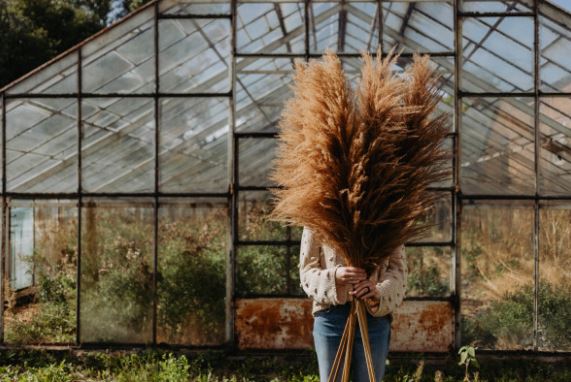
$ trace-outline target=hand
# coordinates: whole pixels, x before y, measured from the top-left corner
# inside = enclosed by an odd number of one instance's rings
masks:
[[[354,286],[353,290],[348,293],[355,297],[363,300],[372,299],[370,298],[376,299],[380,299],[380,293],[376,287],[376,284],[368,278],[361,281]]]
[[[345,267],[341,266],[343,267],[339,267],[335,273],[335,280],[338,285],[354,284],[354,285],[367,278],[367,275],[365,270],[361,268],[349,266],[350,267]]]

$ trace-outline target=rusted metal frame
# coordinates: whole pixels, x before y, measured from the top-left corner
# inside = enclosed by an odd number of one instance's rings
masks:
[[[236,132],[236,121],[235,116],[236,110],[236,82],[237,78],[236,73],[237,49],[236,44],[237,20],[237,0],[231,0],[231,67],[230,74],[231,78],[230,119],[229,128],[231,132],[228,142],[229,150],[228,160],[229,182],[228,199],[230,204],[229,241],[229,247],[226,271],[226,305],[225,309],[226,317],[226,331],[225,331],[227,346],[232,350],[237,350],[236,321],[236,280],[237,276],[236,265],[237,242],[239,238],[238,233],[238,192],[236,186],[238,183],[238,152]]]
[[[482,92],[462,91],[460,90],[458,94],[460,98],[478,97],[482,98],[487,97],[494,97],[511,98],[509,97],[523,98],[527,97],[528,98],[535,97],[535,92]]]
[[[238,53],[236,57],[253,58],[301,58],[305,57],[314,58],[319,58],[323,56],[323,53],[310,53],[306,54],[302,53],[268,53],[261,52],[257,53]],[[341,58],[361,58],[361,53],[342,52],[336,52],[336,55]],[[425,53],[435,57],[454,57],[454,52],[450,51],[442,51],[440,52],[435,52]],[[399,56],[407,58],[413,57],[414,53],[412,52],[404,52]],[[371,51],[370,54],[372,57],[376,57],[376,51]]]
[[[294,246],[299,245],[299,240],[289,238],[284,240],[244,240],[238,239],[237,243],[240,245],[249,246]],[[449,247],[453,244],[452,241],[417,241],[415,242],[410,242],[404,243],[408,247]]]
[[[337,47],[337,51],[340,52],[344,51],[345,42],[345,38],[347,22],[347,17],[346,0],[341,0],[339,5],[340,5],[339,13],[338,18],[338,32]]]
[[[411,3],[407,6],[407,10],[402,20],[402,23],[399,30],[400,37],[404,37],[404,34],[408,26],[409,20],[412,14],[412,13],[415,9],[415,3]],[[399,47],[400,45],[400,41],[396,41],[396,46]]]
[[[278,185],[267,186],[247,185],[241,185],[236,187],[240,191],[268,191],[269,189],[280,188],[282,187]],[[428,191],[443,192],[454,192],[455,190],[453,186],[446,187],[434,187],[432,186],[427,188]]]
[[[5,92],[1,92],[1,127],[2,129],[1,133],[2,167],[2,184],[1,188],[2,192],[2,222],[1,224],[2,232],[1,242],[0,273],[0,343],[4,343],[4,311],[6,268],[7,248],[8,250],[7,237],[8,236],[7,229],[7,209],[6,182],[6,105],[7,107]]]
[[[540,144],[539,101],[540,75],[540,70],[539,59],[540,55],[539,32],[539,0],[535,0],[533,4],[533,14],[534,36],[533,40],[534,60],[534,90],[535,94],[534,103],[534,131],[535,135],[534,150],[534,162],[535,184],[534,215],[533,249],[534,257],[534,288],[533,311],[533,349],[538,351],[539,329],[538,317],[539,301],[539,246],[540,234],[539,229],[540,209],[538,197],[540,193],[539,181],[541,174],[541,170],[539,164],[540,154],[539,156]]]
[[[158,280],[157,276],[158,270],[158,255],[159,249],[158,245],[159,237],[159,197],[158,197],[160,182],[159,166],[160,138],[159,123],[160,125],[160,106],[159,97],[160,85],[159,81],[160,77],[159,64],[159,2],[156,2],[154,7],[153,28],[153,46],[155,55],[154,60],[155,91],[154,98],[154,140],[154,188],[153,225],[153,278],[152,276],[153,290],[152,321],[152,346],[156,348],[157,342],[157,326],[158,304]]]
[[[376,48],[380,46],[380,51],[383,52],[384,50],[383,35],[384,26],[383,11],[382,4],[382,0],[378,0],[376,1],[377,7],[376,17],[378,30],[377,40],[377,44],[378,46],[374,48],[375,54],[377,50]],[[372,29],[371,34],[372,36],[373,31]]]
[[[77,234],[76,242],[77,240],[76,289],[76,337],[75,342],[77,346],[81,346],[81,270],[82,248],[82,211],[83,205],[82,166],[82,149],[83,133],[82,110],[82,50],[80,47],[77,51],[77,138],[77,151],[78,155],[77,164]]]
[[[460,12],[459,15],[460,18],[469,18],[492,17],[532,17],[536,14],[533,12],[512,12],[514,13],[508,12]]]
[[[460,199],[468,202],[472,200],[521,200],[527,200],[531,201],[536,200],[540,202],[543,201],[571,201],[571,195],[544,195],[542,196],[534,194],[533,195],[527,194],[461,194]]]
[[[78,199],[79,197],[100,198],[124,198],[128,197],[133,198],[151,198],[156,196],[160,197],[181,198],[219,197],[221,198],[228,197],[229,192],[161,192],[157,193],[153,192],[143,193],[114,193],[104,192],[100,193],[96,192],[91,192],[55,193],[39,193],[5,192],[6,197],[21,199]]]
[[[151,98],[155,97],[156,93],[106,93],[102,94],[92,93],[82,93],[82,98]],[[207,98],[211,97],[218,98],[230,97],[232,96],[230,92],[215,93],[207,92],[202,93],[196,92],[198,93],[159,93],[158,97],[181,98]],[[23,93],[16,93],[14,94],[7,94],[6,99],[31,98],[53,98],[57,99],[66,98],[77,98],[77,93],[53,94]]]
[[[245,299],[264,299],[268,298],[291,299],[296,299],[305,298],[306,296],[302,294],[298,295],[294,295],[281,293],[244,293],[239,295],[239,297]],[[403,301],[420,301],[443,302],[452,302],[451,296],[405,296]]]
[[[232,16],[229,14],[221,14],[217,13],[205,14],[195,14],[191,13],[185,14],[165,14],[159,13],[158,19],[231,19]]]
[[[288,36],[287,35],[287,31],[285,26],[283,14],[281,10],[280,4],[274,2],[273,6],[277,16],[280,27],[281,30],[284,37]],[[286,45],[288,52],[291,52],[291,44],[289,40],[286,40]]]
[[[453,297],[452,301],[454,310],[454,350],[459,349],[462,345],[461,330],[462,332],[461,311],[461,241],[459,233],[462,215],[461,186],[460,178],[461,174],[460,158],[461,152],[460,144],[461,134],[461,120],[460,111],[462,106],[462,102],[460,94],[461,80],[460,74],[462,65],[462,23],[459,16],[459,5],[460,0],[454,0],[453,6],[454,52],[455,50],[454,71],[454,98],[453,125],[455,134],[453,140],[453,155],[452,159],[453,173],[453,185],[454,187],[452,209],[452,236],[451,283],[451,293]]]
[[[149,344],[145,343],[137,342],[132,343],[124,342],[87,342],[82,344],[81,349],[98,350],[114,349],[115,350],[125,349],[126,350],[133,350],[137,348],[144,350],[149,348]],[[181,349],[204,350],[226,350],[225,345],[177,345],[171,344],[169,345],[161,343],[156,346],[157,349]]]

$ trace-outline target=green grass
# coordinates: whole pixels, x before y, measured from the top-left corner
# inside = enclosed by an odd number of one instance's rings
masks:
[[[68,352],[58,352],[43,350],[5,350],[0,353],[0,381],[33,382],[101,381],[166,382],[190,381],[205,382],[243,382],[266,381],[319,382],[316,360],[313,353],[307,351],[301,355],[266,355],[226,357],[223,352],[215,351],[187,354],[148,350],[137,352],[107,352],[91,351],[80,354],[72,355]],[[571,380],[571,366],[535,361],[510,359],[480,359],[479,381],[541,381],[562,382]],[[393,359],[388,366],[385,381],[464,381],[464,367],[457,364],[459,360],[450,358],[448,362],[425,362],[420,355],[418,359]]]

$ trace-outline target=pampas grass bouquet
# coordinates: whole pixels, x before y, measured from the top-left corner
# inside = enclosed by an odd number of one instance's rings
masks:
[[[447,115],[435,113],[440,97],[439,73],[431,67],[429,56],[414,55],[412,63],[398,76],[391,70],[400,56],[392,51],[383,58],[379,49],[373,59],[369,53],[362,53],[361,77],[357,89],[352,89],[337,55],[328,49],[320,60],[304,61],[297,59],[294,64],[293,96],[286,102],[278,126],[278,148],[270,178],[279,186],[272,189],[273,209],[268,218],[285,224],[310,227],[320,241],[328,244],[352,266],[364,268],[369,274],[401,244],[422,236],[432,225],[419,219],[434,205],[437,195],[428,186],[446,179],[450,175],[445,164],[451,157],[443,144],[448,132]],[[360,300],[354,299],[336,360],[338,368],[341,357],[350,360],[356,316],[361,330],[370,380],[375,381],[367,333],[366,309]]]

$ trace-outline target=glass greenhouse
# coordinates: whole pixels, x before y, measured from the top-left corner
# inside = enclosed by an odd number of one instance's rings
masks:
[[[278,225],[264,219],[271,206],[268,177],[274,154],[277,126],[284,101],[290,98],[294,59],[317,60],[327,48],[337,51],[352,82],[359,81],[360,51],[397,48],[404,50],[395,70],[403,70],[415,52],[429,53],[433,64],[443,75],[441,111],[449,114],[452,179],[431,188],[442,196],[426,219],[436,224],[427,237],[407,244],[409,274],[407,298],[395,316],[392,351],[448,352],[470,342],[491,351],[571,352],[571,5],[564,0],[332,1],[228,1],[164,0],[151,2],[1,90],[2,260],[2,340],[5,345],[25,344],[87,346],[162,345],[243,349],[311,349],[311,304],[299,285],[298,264],[301,230]]]

